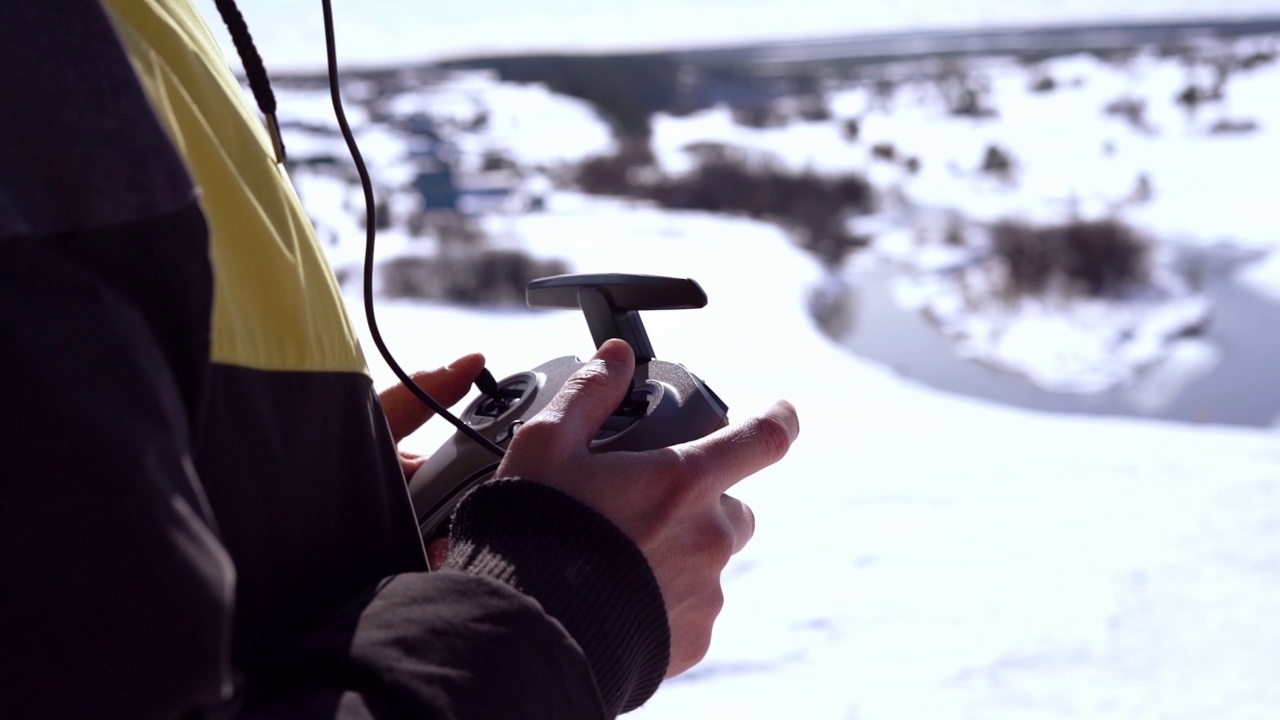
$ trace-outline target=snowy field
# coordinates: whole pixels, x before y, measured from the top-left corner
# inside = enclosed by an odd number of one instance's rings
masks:
[[[1011,58],[923,62],[888,68],[880,82],[832,88],[825,99],[832,118],[763,128],[742,126],[724,106],[683,117],[657,116],[653,144],[663,169],[673,174],[691,170],[696,156],[687,149],[714,144],[744,152],[755,162],[826,174],[861,173],[880,191],[882,208],[876,216],[854,218],[850,227],[873,241],[871,251],[858,254],[844,272],[855,285],[860,272],[888,267],[898,275],[897,292],[903,308],[928,313],[961,356],[1025,376],[1040,387],[1059,392],[1096,393],[1132,382],[1141,372],[1190,347],[1181,337],[1210,319],[1214,301],[1172,269],[1186,250],[1229,252],[1263,259],[1243,271],[1243,279],[1258,291],[1275,297],[1280,286],[1280,225],[1268,207],[1268,189],[1280,187],[1280,167],[1261,159],[1280,157],[1280,62],[1275,62],[1276,36],[1203,46],[1187,57],[1172,57],[1150,48],[1110,60],[1083,54],[1031,64]],[[1010,305],[1001,295],[991,252],[990,225],[1012,220],[1034,226],[1104,220],[1120,221],[1154,243],[1151,279],[1118,298],[1061,302],[1058,297],[1032,298]],[[1221,98],[1190,106],[1175,99],[1188,88],[1220,88]],[[1269,53],[1273,61],[1217,76],[1218,66]]]
[[[1036,414],[937,393],[851,355],[822,334],[805,300],[830,274],[774,224],[674,211],[560,191],[550,194],[544,213],[495,215],[483,221],[494,243],[566,261],[574,272],[638,272],[696,278],[711,299],[704,310],[647,314],[646,323],[659,358],[683,363],[709,383],[740,418],[785,397],[799,409],[803,433],[788,458],[734,490],[756,510],[758,534],[724,574],[727,603],[707,660],[665,685],[636,718],[990,719],[1257,720],[1280,718],[1280,509],[1280,436],[1276,432]],[[1013,210],[1040,220],[1074,194],[1084,212],[1131,192],[1140,173],[1149,173],[1152,195],[1127,217],[1173,242],[1234,244],[1268,256],[1245,270],[1251,282],[1280,289],[1280,247],[1261,188],[1280,188],[1273,162],[1280,124],[1276,65],[1258,68],[1248,92],[1231,85],[1231,117],[1260,118],[1261,126],[1236,138],[1208,137],[1204,122],[1173,113],[1161,69],[1140,57],[1124,70],[1087,58],[1066,58],[1048,66],[1066,88],[1043,97],[1026,91],[1027,70],[994,60],[989,71],[998,118],[982,120],[946,118],[924,91],[905,86],[892,104],[879,106],[860,89],[831,95],[833,120],[760,131],[733,126],[724,110],[658,120],[655,149],[674,172],[684,144],[708,139],[754,146],[798,165],[866,169],[876,184],[912,205],[965,210],[975,221]],[[469,351],[482,351],[499,378],[565,354],[588,355],[592,349],[585,323],[576,312],[469,309],[434,303],[382,300],[377,312],[393,353],[407,369],[439,366]],[[498,149],[530,165],[576,160],[611,146],[599,119],[582,103],[469,76],[393,100],[397,113],[442,109],[463,120],[485,107],[489,119],[483,134],[454,138],[467,155]],[[294,175],[340,273],[359,263],[360,205],[345,179],[322,171]],[[404,153],[414,139],[385,127],[362,125],[359,135],[382,187],[401,187],[412,172]],[[296,129],[300,124],[330,122],[322,96],[285,91],[280,100],[289,145],[342,153],[331,137]],[[927,278],[941,249],[891,230],[873,246],[871,256]],[[1100,111],[1119,92],[1147,93],[1158,140]],[[973,173],[987,143],[999,139],[1021,163],[1015,190]],[[382,237],[381,260],[433,252],[435,246],[395,223]],[[874,157],[867,148],[886,141],[923,160],[915,175]],[[437,421],[409,440],[412,449],[429,453],[450,433]],[[1237,175],[1248,169],[1248,196],[1195,176]],[[855,115],[863,119],[859,143],[839,139],[839,123]],[[1171,301],[1202,302],[1194,290],[1165,287]],[[379,385],[392,383],[390,371],[370,355]],[[356,282],[348,285],[352,315],[362,317]],[[554,117],[555,135],[532,129]],[[1190,202],[1213,202],[1206,213],[1193,213]],[[1051,132],[1037,117],[1067,124]]]
[[[1269,433],[1049,416],[1011,411],[929,392],[853,358],[824,339],[800,300],[822,271],[771,225],[705,216],[582,204],[516,221],[535,252],[573,258],[574,271],[629,271],[695,277],[711,298],[705,310],[649,314],[647,321],[658,357],[683,363],[712,385],[739,418],[785,396],[800,412],[803,433],[786,461],[742,483],[735,492],[757,511],[758,535],[725,572],[727,603],[708,659],[683,677],[668,682],[635,718],[1100,718],[1135,719],[1268,718],[1280,717],[1280,628],[1273,620],[1280,612],[1280,437]],[[384,303],[378,310],[392,349],[407,368],[435,366],[478,348],[501,377],[563,354],[587,355],[592,346],[582,318],[570,311],[491,313],[409,303]],[[442,424],[414,439],[415,448],[430,452],[447,433]],[[749,258],[770,273],[770,283],[724,258]],[[372,357],[381,385],[392,381]]]

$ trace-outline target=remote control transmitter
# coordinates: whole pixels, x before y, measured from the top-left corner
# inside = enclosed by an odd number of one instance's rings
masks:
[[[531,308],[581,308],[597,347],[612,337],[626,341],[635,353],[636,366],[629,395],[605,423],[589,446],[592,452],[639,451],[666,447],[704,437],[727,424],[727,407],[703,381],[679,364],[657,360],[639,313],[643,310],[704,308],[708,299],[699,285],[690,279],[624,274],[581,274],[541,278],[528,284],[526,298]],[[408,486],[424,540],[447,536],[449,515],[467,490],[493,477],[500,461],[493,453],[459,431],[441,446],[413,476]],[[573,356],[565,356],[510,376],[492,386],[462,412],[459,419],[505,450],[521,425],[545,407],[566,382],[585,362]]]

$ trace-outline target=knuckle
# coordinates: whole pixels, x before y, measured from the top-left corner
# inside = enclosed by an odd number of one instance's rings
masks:
[[[513,447],[520,446],[543,447],[550,443],[559,431],[554,417],[547,414],[544,410],[521,425],[514,435],[512,442]]]
[[[677,461],[673,466],[668,474],[670,486],[667,492],[685,494],[691,493],[712,471],[712,461],[701,447],[694,446],[682,448]]]
[[[698,549],[709,566],[717,573],[727,565],[735,549],[735,539],[733,530],[726,519],[721,514],[717,513],[706,519],[697,541]]]
[[[565,383],[560,393],[562,396],[575,397],[583,397],[595,400],[606,400],[614,394],[613,382],[603,362],[594,361],[588,363],[573,373]]]
[[[714,621],[719,615],[723,609],[725,602],[725,596],[722,588],[718,583],[713,586],[705,601],[705,605],[709,614],[708,631]]]
[[[741,503],[742,512],[745,522],[745,531],[743,541],[740,545],[744,545],[754,537],[756,527],[756,517],[750,506],[745,503]]]
[[[715,528],[708,541],[708,550],[720,568],[725,567],[736,549],[734,533],[726,521],[715,522]]]
[[[790,432],[781,421],[771,416],[762,416],[754,419],[748,429],[747,436],[752,441],[761,444],[768,454],[770,461],[780,460],[788,451],[792,441]]]

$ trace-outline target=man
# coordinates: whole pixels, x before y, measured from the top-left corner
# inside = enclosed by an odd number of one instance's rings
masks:
[[[515,437],[494,481],[478,488],[457,508],[442,571],[430,572],[404,482],[414,462],[394,446],[428,416],[402,387],[376,395],[341,299],[282,167],[201,20],[185,0],[6,0],[0,11],[0,257],[0,401],[0,717],[273,717],[608,718],[644,703],[660,682],[702,658],[721,599],[718,573],[754,530],[750,510],[722,493],[737,481],[782,457],[799,429],[787,403],[699,442],[652,452],[591,455],[585,445],[628,389],[633,362],[627,345],[613,340]],[[417,375],[427,391],[456,403],[484,363],[470,355],[443,369]]]

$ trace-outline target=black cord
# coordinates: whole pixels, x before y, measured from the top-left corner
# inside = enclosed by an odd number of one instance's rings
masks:
[[[391,356],[378,328],[373,308],[372,273],[374,258],[375,230],[375,205],[370,178],[345,115],[340,97],[332,13],[330,0],[322,0],[324,19],[328,74],[331,96],[337,120],[360,177],[366,208],[366,242],[363,272],[363,297],[366,316],[373,341],[387,364],[401,381],[418,399],[452,424],[461,432],[501,459],[504,455],[503,449],[452,414],[417,385]],[[218,0],[220,4],[231,0]]]
[[[246,22],[233,0],[215,0],[215,5],[227,28],[238,55],[244,67],[251,91],[260,110],[263,113],[276,155],[277,162],[283,163],[286,157],[283,141],[276,116],[277,104],[265,67],[253,41]]]

